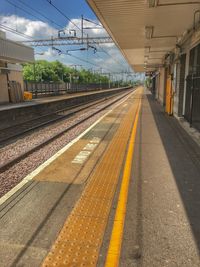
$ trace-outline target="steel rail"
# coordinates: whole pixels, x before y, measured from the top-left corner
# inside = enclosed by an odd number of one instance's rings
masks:
[[[0,173],[4,172],[4,171],[18,163],[22,160],[24,159],[31,154],[44,147],[55,140],[62,136],[64,134],[81,124],[107,108],[112,105],[124,98],[134,90],[129,90],[129,92],[118,98],[114,100],[110,103],[99,109],[88,116],[70,126],[66,128],[62,131],[58,133],[57,133],[42,143],[34,147],[13,159],[10,160],[5,163],[0,165]]]
[[[13,139],[14,140],[18,137],[22,136],[27,133],[31,132],[35,130],[59,121],[63,120],[72,116],[79,112],[84,110],[99,103],[103,102],[107,99],[109,99],[114,97],[117,95],[112,95],[99,100],[91,100],[83,104],[74,105],[54,112],[53,113],[49,113],[39,117],[33,119],[28,121],[22,122],[18,124],[6,127],[6,128],[0,130],[0,147],[3,147],[8,141]],[[51,115],[51,118],[46,121],[40,123],[23,130],[23,128],[27,127],[27,124],[31,124],[46,117],[49,118]],[[18,132],[16,132],[16,130],[17,126],[22,128],[22,130]],[[63,113],[69,111],[69,113],[61,115],[59,116],[59,112],[60,113]],[[8,135],[10,134],[5,132],[10,130],[11,134],[12,135]],[[4,133],[5,137],[1,138],[1,134],[2,136]],[[58,117],[55,118],[53,117],[57,115]],[[13,128],[15,132],[13,135]],[[81,108],[77,109],[77,108],[81,106]],[[123,93],[122,91],[118,94]],[[92,103],[89,105],[87,104]]]

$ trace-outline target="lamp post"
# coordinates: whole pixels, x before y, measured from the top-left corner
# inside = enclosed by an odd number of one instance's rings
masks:
[[[33,74],[35,86],[35,95],[37,99],[37,93],[38,91],[36,77],[36,73],[35,62],[34,60],[33,67]],[[34,55],[44,55],[44,52],[39,52],[41,53],[34,53]]]

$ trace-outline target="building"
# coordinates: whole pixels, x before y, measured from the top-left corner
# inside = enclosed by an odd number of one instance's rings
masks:
[[[167,113],[179,117],[184,117],[191,125],[200,130],[200,31],[200,2],[196,1],[178,0],[152,0],[142,1],[138,0],[130,1],[118,0],[120,1],[92,0],[87,0],[89,4],[124,55],[135,72],[146,72],[146,75],[150,76],[152,80],[152,92],[157,100],[164,106]]]
[[[24,45],[18,42],[14,42],[8,39],[6,39],[6,35],[4,32],[0,31],[0,103],[7,103],[11,100],[9,94],[10,90],[13,85],[18,85],[19,90],[23,93],[23,85],[22,68],[20,64],[20,63],[27,62],[34,62],[34,50],[30,47]]]

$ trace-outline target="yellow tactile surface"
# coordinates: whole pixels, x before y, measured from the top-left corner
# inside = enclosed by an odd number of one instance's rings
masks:
[[[113,129],[117,129],[119,124],[121,120],[121,114],[125,112],[123,106],[119,106],[117,110],[116,108],[112,113],[107,115],[106,117],[102,119],[101,124],[104,129],[100,133],[98,128],[92,131],[92,135],[88,134],[83,138],[79,140],[63,153],[55,160],[48,165],[34,177],[35,180],[51,182],[60,182],[78,184],[84,183],[87,179],[99,158],[107,146],[111,138],[114,133]],[[73,163],[74,159],[82,152],[83,152],[85,147],[87,152],[89,149],[86,147],[92,144],[96,145],[95,146],[94,150],[90,150],[90,154],[83,163],[79,164]],[[96,139],[99,139],[99,143],[93,141]],[[106,133],[106,139],[103,138]],[[110,131],[110,125],[112,129]]]
[[[142,90],[138,89],[134,96],[131,97],[127,102],[130,106],[129,110],[122,120],[120,126],[117,131],[104,154],[101,160],[94,170],[84,191],[81,197],[75,206],[65,223],[58,237],[42,265],[44,267],[57,266],[76,267],[83,266],[88,267],[96,266],[98,260],[98,256],[107,222],[114,195],[118,181],[120,172],[125,154],[127,145],[131,131]]]
[[[119,265],[121,252],[121,248],[123,236],[125,220],[126,213],[126,209],[128,198],[129,185],[131,177],[131,170],[132,162],[134,154],[134,149],[138,123],[141,104],[141,101],[140,103],[137,112],[132,132],[130,137],[128,149],[125,161],[122,178],[121,186],[119,194],[117,206],[113,225],[111,237],[106,260],[105,267],[118,267]]]

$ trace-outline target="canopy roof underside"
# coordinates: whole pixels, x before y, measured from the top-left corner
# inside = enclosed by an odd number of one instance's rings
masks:
[[[132,67],[136,72],[140,72],[152,70],[159,68],[163,63],[163,59],[164,55],[174,49],[178,40],[189,30],[193,28],[193,24],[198,19],[199,14],[194,15],[196,11],[200,8],[200,1],[188,0],[87,0],[89,4],[96,14],[105,28],[111,36],[126,58]]]

